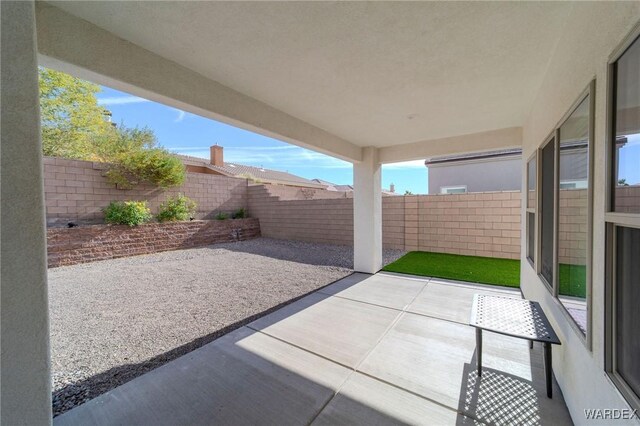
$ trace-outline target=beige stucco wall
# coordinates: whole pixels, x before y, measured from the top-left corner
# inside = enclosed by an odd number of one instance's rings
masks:
[[[567,405],[576,424],[587,423],[583,410],[587,408],[629,408],[626,403],[605,375],[604,368],[604,316],[605,236],[604,232],[605,190],[606,75],[608,58],[637,22],[640,16],[640,2],[576,3],[567,19],[563,35],[557,45],[535,102],[523,128],[523,189],[527,159],[543,141],[592,79],[596,77],[595,118],[595,133],[592,138],[594,159],[593,263],[592,316],[592,349],[586,347],[573,329],[556,301],[549,293],[528,262],[521,262],[521,275],[522,287],[525,297],[540,301],[561,338],[562,346],[554,347],[554,372],[563,391]],[[523,228],[522,253],[526,242]]]
[[[443,187],[458,186],[465,186],[467,192],[507,191],[520,189],[521,175],[521,156],[512,156],[478,160],[428,165],[428,194],[440,194]]]
[[[43,193],[37,68],[33,1],[11,2],[4,1],[0,3],[1,27],[1,95],[2,99],[1,120],[1,231],[1,321],[0,424],[5,425],[46,425],[51,423],[51,382],[50,373],[48,296],[46,276],[46,250],[44,197]]]

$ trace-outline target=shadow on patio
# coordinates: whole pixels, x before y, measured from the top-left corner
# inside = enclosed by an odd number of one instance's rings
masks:
[[[353,246],[283,239],[260,237],[256,239],[243,240],[240,245],[236,242],[215,244],[205,247],[214,250],[223,249],[236,252],[246,253],[269,257],[275,259],[289,261],[311,265],[320,266],[339,267],[353,269]],[[403,250],[385,248],[382,252],[384,266],[403,256],[407,252]]]
[[[443,281],[380,273],[375,275],[354,274],[259,319],[56,418],[56,425],[87,424],[457,424],[483,423],[572,424],[560,391],[554,382],[554,399],[546,398],[541,346],[529,351],[528,342],[486,332],[483,356],[485,374],[479,379],[475,371],[475,332],[467,323],[473,293],[510,294],[520,298],[519,292]]]

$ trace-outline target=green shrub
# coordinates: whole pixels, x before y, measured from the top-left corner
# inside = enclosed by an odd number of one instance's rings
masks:
[[[122,224],[131,226],[135,226],[149,221],[152,217],[151,213],[147,205],[146,201],[126,201],[122,202],[112,202],[103,210],[105,215],[105,222],[113,224]]]
[[[232,218],[235,219],[247,218],[246,210],[243,208],[240,209],[233,213]]]
[[[188,221],[192,216],[196,207],[196,203],[187,197],[179,193],[176,197],[168,198],[166,202],[162,203],[156,216],[157,220],[161,222],[168,221]]]
[[[229,217],[228,216],[227,214],[223,212],[219,212],[215,217],[216,220],[225,220]]]
[[[154,148],[131,152],[127,152],[119,155],[117,159],[113,161],[106,175],[109,181],[114,184],[123,189],[129,189],[138,184],[147,183],[163,188],[175,187],[180,185],[184,182],[186,175],[186,170],[184,165],[178,158],[162,148]]]

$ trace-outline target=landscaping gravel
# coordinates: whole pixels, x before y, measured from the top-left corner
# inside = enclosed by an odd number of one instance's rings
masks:
[[[247,241],[55,268],[49,270],[49,287],[54,417],[80,404],[209,342],[220,336],[319,288],[350,274],[352,270],[352,247],[259,238]],[[404,254],[399,250],[385,250],[384,261],[389,263]]]

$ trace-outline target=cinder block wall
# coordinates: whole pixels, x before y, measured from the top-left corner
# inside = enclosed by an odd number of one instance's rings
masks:
[[[615,208],[616,212],[630,212],[636,213],[640,211],[640,185],[620,186],[616,187],[614,192],[615,202]]]
[[[520,191],[495,192],[418,196],[418,250],[452,253],[457,254],[516,259],[520,259]]]
[[[559,214],[558,257],[560,263],[578,265],[585,265],[587,252],[587,241],[588,235],[587,231],[588,193],[586,189],[564,189],[559,192]],[[622,213],[640,211],[640,185],[615,187],[615,211]]]
[[[181,187],[164,190],[150,186],[140,186],[130,190],[118,189],[104,178],[104,164],[82,161],[44,157],[44,174],[47,223],[50,225],[65,224],[70,221],[76,221],[84,223],[100,223],[103,219],[102,209],[112,201],[137,200],[147,200],[152,213],[156,213],[159,205],[169,197],[181,193],[192,199],[198,204],[196,218],[201,219],[211,219],[220,211],[231,212],[247,206],[247,180],[214,175],[195,173],[188,173],[185,182]]]
[[[383,246],[386,248],[391,248],[405,250],[405,201],[403,196],[390,196],[382,198],[382,225]]]
[[[353,245],[353,199],[348,198],[336,199],[294,200],[282,200],[270,192],[268,188],[262,185],[248,187],[248,207],[250,216],[259,218],[262,235],[267,237],[327,243],[332,244]]]
[[[321,199],[334,199],[353,198],[353,192],[348,192],[330,191],[322,189],[296,187],[279,185],[263,184],[263,185],[271,195],[277,196],[282,200],[298,200]]]
[[[409,251],[417,250],[518,259],[520,254],[520,191],[465,194],[383,197],[383,244],[385,248],[395,248]],[[341,199],[283,200],[264,186],[250,186],[248,192],[249,214],[260,219],[262,235],[267,237],[349,245],[353,245],[353,199]]]
[[[568,189],[559,191],[559,215],[558,252],[558,261],[563,264],[586,265],[587,247],[587,239],[588,235],[587,230],[588,192],[586,189]]]
[[[353,245],[353,195],[328,191],[268,185],[248,185],[247,180],[207,174],[188,173],[184,186],[168,190],[143,186],[128,190],[117,189],[104,178],[104,164],[54,158],[44,158],[47,221],[51,225],[75,221],[86,223],[102,223],[102,209],[114,200],[147,200],[153,213],[167,197],[181,192],[198,203],[197,219],[211,219],[219,212],[231,212],[243,207],[248,208],[250,215],[260,220],[261,234],[268,237],[346,245]],[[385,248],[446,252],[450,253],[519,259],[520,241],[520,191],[445,195],[431,195],[383,197],[383,244]],[[577,259],[584,248],[580,240],[581,228],[569,229],[573,233],[560,241],[561,261]],[[577,198],[570,202],[562,197],[561,202],[571,206],[582,201]],[[569,215],[585,209],[576,205],[576,210],[572,208],[564,209]],[[575,219],[567,217],[559,220],[570,222]],[[579,193],[572,191],[571,197]]]

